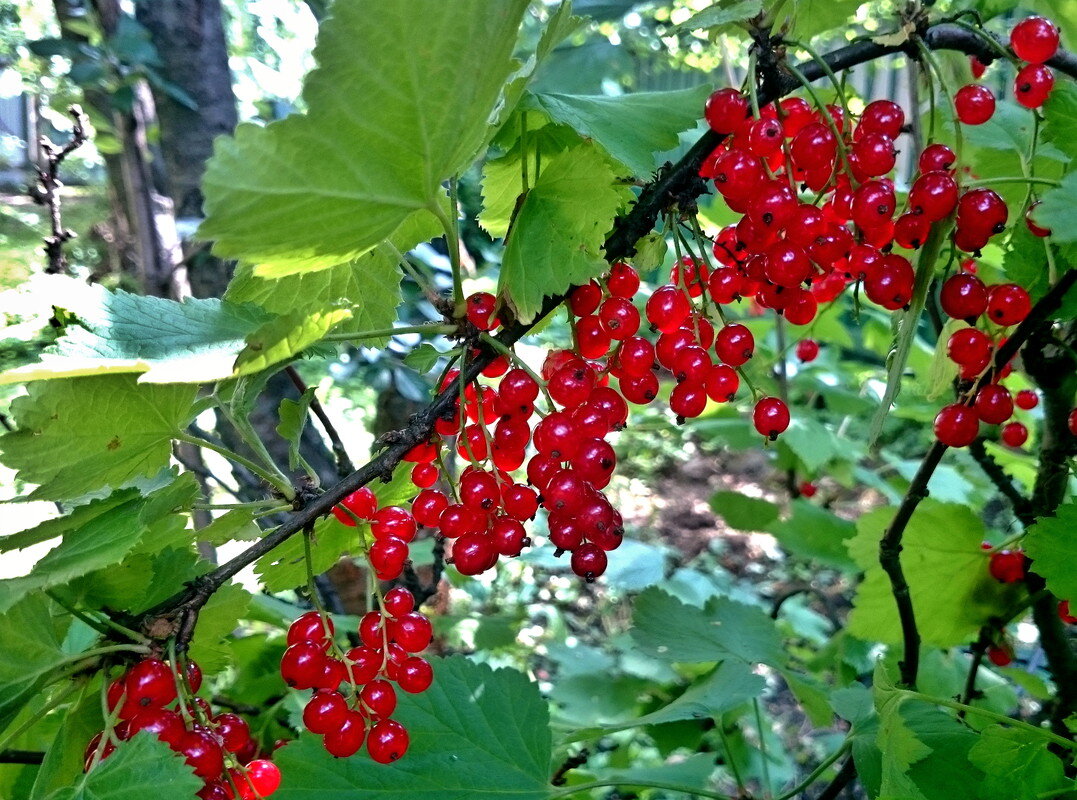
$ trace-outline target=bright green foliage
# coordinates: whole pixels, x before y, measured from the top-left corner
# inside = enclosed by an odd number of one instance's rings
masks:
[[[623,202],[623,193],[615,184],[615,174],[594,145],[582,145],[552,157],[523,202],[506,246],[502,267],[500,287],[508,296],[520,319],[525,322],[533,319],[541,307],[543,298],[602,274],[608,267],[600,251],[616,212]]]
[[[308,418],[311,404],[315,397],[315,387],[308,387],[298,401],[286,397],[281,401],[278,411],[279,423],[277,427],[277,433],[289,443],[289,468],[295,470],[300,466],[300,460],[299,443]]]
[[[35,499],[68,499],[105,488],[120,488],[154,475],[166,465],[171,454],[170,441],[190,421],[196,389],[193,385],[150,385],[137,383],[134,375],[107,375],[34,383],[29,386],[28,396],[18,398],[11,406],[18,428],[0,439],[0,451],[3,463],[16,470],[23,481],[40,484],[30,496]]]
[[[319,66],[306,79],[303,93],[309,111],[263,127],[241,125],[233,139],[220,139],[205,176],[207,218],[199,233],[216,241],[216,252],[258,264],[257,274],[274,276],[329,267],[355,259],[388,237],[415,211],[438,205],[442,181],[457,174],[474,159],[487,133],[487,123],[513,65],[511,55],[526,0],[510,0],[495,4],[474,0],[446,3],[436,0],[387,4],[370,0],[340,4],[322,27],[315,57]]]
[[[921,503],[906,530],[903,539],[902,566],[908,582],[920,632],[926,643],[944,646],[962,644],[974,638],[979,628],[992,616],[1004,617],[1006,610],[1016,598],[1015,592],[1000,585],[988,573],[988,555],[980,547],[985,533],[982,522],[968,507],[927,499]],[[864,515],[857,521],[857,534],[848,544],[849,554],[866,575],[857,590],[854,610],[850,617],[848,631],[863,638],[890,643],[901,642],[901,635],[897,612],[888,578],[879,564],[879,541],[893,514],[893,509],[882,508]]]
[[[435,660],[435,682],[429,691],[417,696],[402,694],[396,717],[408,728],[412,742],[406,757],[388,769],[365,758],[334,760],[313,737],[305,737],[278,752],[276,757],[285,779],[277,796],[281,800],[408,800],[417,797],[440,797],[449,800],[470,800],[477,796],[509,800],[539,800],[546,796],[551,750],[547,708],[536,687],[523,674],[507,669],[494,670],[459,657]]]
[[[52,617],[50,605],[43,595],[37,594],[28,597],[0,615],[0,640],[5,644],[0,650],[0,730],[6,729],[19,709],[38,693],[45,684],[49,673],[64,662],[62,643],[66,624]]]
[[[1059,81],[1052,91],[1049,99],[1044,108],[1045,120],[1043,131],[1044,138],[1072,159],[1077,157],[1077,142],[1072,135],[1077,123],[1077,88],[1068,81]]]
[[[1077,172],[1071,172],[1062,181],[1059,187],[1048,190],[1043,194],[1041,205],[1034,211],[1034,218],[1037,224],[1052,230],[1052,239],[1057,242],[1077,242],[1077,227],[1072,225],[1072,210],[1077,202]]]
[[[134,488],[115,492],[104,498],[93,501],[84,505],[76,506],[69,514],[47,520],[38,525],[4,537],[0,541],[0,553],[23,549],[61,536],[89,524],[101,516],[106,515],[116,508],[124,506],[140,495]]]
[[[158,537],[183,526],[183,519],[171,513],[171,509],[154,509],[140,498],[133,498],[64,531],[62,542],[37,562],[27,576],[0,581],[0,612],[8,610],[17,602],[30,593],[64,585],[73,580],[118,563],[146,536]]]
[[[715,770],[715,760],[712,754],[700,753],[672,764],[655,767],[630,767],[626,768],[594,771],[591,775],[596,780],[611,781],[622,787],[649,786],[656,782],[673,787],[680,787],[687,792],[707,788],[711,777]]]
[[[1034,571],[1046,579],[1048,588],[1059,598],[1077,600],[1077,571],[1074,567],[1077,562],[1077,541],[1073,535],[1077,524],[1077,504],[1067,503],[1059,508],[1055,516],[1038,519],[1029,529],[1023,543],[1026,553],[1034,562]]]
[[[632,635],[641,649],[654,657],[671,662],[709,662],[737,659],[746,663],[763,663],[774,666],[783,665],[786,659],[774,624],[761,609],[721,597],[714,597],[702,608],[687,605],[658,589],[648,589],[636,599]]]
[[[272,319],[251,333],[246,340],[246,346],[236,359],[236,370],[242,372],[259,372],[287,359],[292,355],[321,340],[331,329],[351,316],[350,310],[341,308],[323,312],[306,312],[298,311]]]
[[[766,500],[747,496],[739,492],[721,491],[714,494],[711,498],[710,504],[715,513],[721,516],[729,526],[740,530],[751,531],[761,531],[776,520],[779,514],[779,507]]]
[[[531,95],[526,102],[545,111],[554,122],[570,126],[582,136],[600,142],[610,155],[640,177],[646,177],[656,168],[655,154],[677,146],[678,133],[696,126],[700,111],[711,89],[708,85],[695,88],[664,92],[646,92],[617,96],[587,96],[545,93]]]
[[[1036,800],[1056,792],[1061,795],[1064,789],[1077,790],[1074,781],[1065,779],[1063,763],[1057,756],[1049,751],[1044,740],[1020,730],[994,725],[982,731],[979,740],[971,747],[969,759],[986,774],[978,796],[984,800],[1003,796],[1017,800]]]
[[[83,776],[71,787],[60,789],[48,796],[48,800],[145,800],[147,796],[159,795],[166,787],[171,796],[178,798],[191,796],[201,787],[202,781],[196,777],[180,755],[148,733],[141,733],[119,746],[111,756],[89,773]]]
[[[57,295],[54,304],[76,317],[55,345],[43,353],[40,361],[0,375],[0,383],[62,378],[109,373],[138,373],[142,383],[181,383],[211,381],[231,376],[236,355],[244,348],[244,339],[271,319],[262,310],[213,299],[189,299],[183,302],[108,290],[99,285],[85,285],[73,279],[56,279],[48,288]]]
[[[846,551],[846,543],[854,535],[855,525],[851,522],[840,518],[825,509],[802,498],[798,498],[791,504],[792,514],[788,519],[774,521],[765,529],[776,537],[783,547],[795,555],[845,569],[853,569],[854,565]]]
[[[731,0],[727,2],[719,2],[705,9],[694,15],[687,21],[678,26],[678,30],[685,31],[704,29],[712,33],[717,33],[738,23],[742,23],[761,13],[763,6],[762,0]]]
[[[213,594],[206,606],[201,610],[195,634],[191,644],[190,655],[202,668],[211,674],[218,672],[231,661],[233,654],[229,643],[223,640],[234,631],[240,618],[246,613],[251,594],[237,584],[229,584]]]
[[[827,463],[842,453],[842,444],[832,431],[819,421],[809,417],[797,416],[780,440],[783,447],[788,447],[809,473],[816,473]]]

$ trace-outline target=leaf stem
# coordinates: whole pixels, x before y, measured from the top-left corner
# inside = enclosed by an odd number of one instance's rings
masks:
[[[752,698],[753,710],[760,742],[763,790],[766,797],[772,797],[773,793],[769,765],[769,757],[766,744],[762,713],[758,698]]]
[[[429,207],[431,211],[440,222],[444,230],[453,279],[453,286],[454,300],[458,307],[462,307],[464,300],[462,281],[459,232],[457,223],[458,213],[457,182],[456,178],[450,178],[448,184],[449,201],[451,217],[442,207],[440,203],[435,202]]]
[[[1036,184],[1057,187],[1062,183],[1058,180],[1048,178],[1029,176],[1004,176],[981,179],[962,183],[962,189],[973,188],[983,186],[989,186],[993,184]]]
[[[340,332],[326,334],[321,341],[346,341],[383,338],[406,334],[443,335],[451,334],[457,331],[457,326],[450,324],[422,324],[410,326],[401,326],[357,332]]]
[[[120,633],[141,645],[149,645],[149,639],[134,631],[115,622],[102,612],[102,616],[98,617],[79,610],[61,598],[54,592],[47,590],[45,593],[48,597],[84,623],[98,631],[107,635],[112,632]]]
[[[791,800],[798,796],[816,781],[837,761],[851,748],[851,741],[847,738],[843,743],[840,748],[826,758],[798,785],[775,798],[775,800]]]
[[[290,500],[295,496],[292,486],[280,475],[274,475],[252,461],[223,446],[207,440],[183,433],[173,435],[174,440],[185,442],[202,448],[211,450],[242,466],[261,478],[276,489],[286,498]]]
[[[621,786],[627,785],[661,789],[683,793],[695,797],[707,798],[711,800],[736,800],[728,795],[699,788],[695,786],[687,786],[671,782],[635,779],[615,780],[609,779],[574,785],[568,785],[554,789],[549,793],[548,798],[562,797],[599,788]]]

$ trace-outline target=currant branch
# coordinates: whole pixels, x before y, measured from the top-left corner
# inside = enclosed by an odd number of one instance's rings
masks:
[[[45,270],[48,274],[62,274],[66,272],[67,264],[63,251],[64,244],[75,236],[75,232],[63,227],[59,191],[62,185],[58,177],[60,166],[69,155],[88,140],[88,127],[86,115],[78,105],[68,107],[68,113],[73,121],[72,133],[68,141],[61,147],[42,135],[40,142],[41,149],[45,156],[45,164],[36,167],[37,183],[30,188],[30,197],[37,203],[48,208],[50,220],[50,234],[43,239],[48,263]]]

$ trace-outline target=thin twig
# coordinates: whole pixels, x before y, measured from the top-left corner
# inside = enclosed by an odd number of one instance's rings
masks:
[[[48,208],[50,223],[50,234],[44,238],[44,249],[47,257],[46,274],[66,274],[67,262],[63,250],[64,244],[76,236],[74,231],[64,228],[62,221],[60,191],[63,185],[58,176],[60,167],[68,156],[88,140],[87,118],[79,105],[71,105],[67,111],[73,122],[71,136],[63,146],[57,145],[45,136],[40,137],[40,148],[45,157],[44,163],[35,167],[38,182],[30,188],[29,193],[33,201]]]
[[[1011,478],[997,461],[985,450],[984,439],[978,437],[969,447],[970,454],[1002,495],[1009,501],[1018,520],[1025,526],[1030,525],[1033,520],[1032,507],[1030,500],[1016,487]]]
[[[310,404],[310,409],[318,419],[324,431],[330,440],[336,462],[338,474],[343,477],[354,471],[354,466],[347,453],[342,440],[315,393],[312,397]],[[288,366],[285,371],[301,396],[307,392],[308,388],[306,384],[293,366]]]
[[[9,749],[0,751],[0,763],[12,764],[35,765],[39,765],[43,763],[45,753],[40,751],[33,751]]]

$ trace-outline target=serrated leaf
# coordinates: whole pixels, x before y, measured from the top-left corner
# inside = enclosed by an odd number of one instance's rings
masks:
[[[777,538],[782,547],[800,557],[815,560],[844,569],[851,569],[855,567],[846,550],[846,543],[855,533],[855,524],[843,519],[803,498],[797,498],[791,505],[792,514],[788,519],[774,521],[765,529]]]
[[[909,769],[932,752],[930,747],[920,740],[901,714],[901,706],[906,696],[896,688],[882,661],[877,664],[874,676],[873,689],[879,720],[877,743],[883,755],[882,774],[882,796],[919,799],[924,797],[908,775]]]
[[[686,605],[660,589],[652,588],[640,594],[635,603],[632,636],[643,651],[664,661],[699,663],[738,659],[746,663],[764,663],[774,666],[783,665],[786,660],[774,622],[761,609],[721,597],[711,598],[703,608]]]
[[[52,617],[47,599],[42,594],[28,596],[5,613],[0,614],[0,640],[5,644],[0,649],[0,731],[5,730],[21,707],[39,691],[48,673],[62,663],[65,655],[62,648],[62,629]]]
[[[762,0],[725,0],[699,12],[674,29],[674,33],[683,33],[698,30],[704,30],[711,31],[723,29],[735,23],[745,22],[761,13],[763,9]]]
[[[993,617],[1003,618],[1017,598],[1016,590],[998,583],[989,574],[986,555],[981,546],[985,533],[981,519],[968,506],[942,503],[929,498],[919,505],[903,535],[902,566],[908,583],[920,633],[925,643],[945,647],[964,643],[974,639],[979,628]],[[848,543],[849,554],[866,575],[857,589],[848,629],[852,634],[870,641],[897,643],[902,641],[899,621],[889,579],[879,564],[879,542],[894,513],[893,508],[881,508],[861,516],[857,523],[857,534]]]
[[[1023,545],[1027,554],[1033,561],[1032,569],[1046,580],[1048,588],[1059,598],[1077,600],[1077,570],[1073,569],[1077,561],[1077,541],[1073,535],[1077,522],[1077,504],[1068,503],[1059,507],[1054,517],[1041,517],[1028,529]]]
[[[716,766],[713,754],[700,753],[681,760],[653,767],[635,766],[619,769],[588,770],[588,774],[604,785],[652,787],[657,784],[662,785],[666,791],[685,792],[689,797],[694,796],[694,792],[707,789]]]
[[[679,144],[679,133],[692,128],[697,124],[705,101],[710,92],[710,86],[699,86],[694,88],[663,92],[643,92],[617,96],[540,93],[531,95],[526,101],[544,110],[555,123],[568,125],[585,138],[595,140],[615,159],[623,164],[635,175],[642,177],[650,175],[656,167],[655,154],[672,149]]]
[[[337,309],[323,312],[309,312],[297,311],[269,321],[246,337],[246,346],[236,359],[235,372],[259,372],[287,359],[322,339],[331,329],[351,316],[350,309]]]
[[[1054,243],[1065,243],[1077,241],[1077,226],[1072,225],[1072,209],[1077,206],[1077,170],[1066,175],[1062,180],[1060,186],[1048,190],[1042,195],[1040,204],[1033,212],[1034,221],[1039,225],[1052,231],[1051,238]]]
[[[551,158],[524,201],[506,246],[500,276],[500,290],[507,295],[521,321],[530,322],[541,308],[544,297],[562,292],[572,285],[584,282],[603,273],[607,268],[601,249],[615,214],[623,200],[623,191],[615,185],[615,176],[606,161],[593,145],[582,145]]]
[[[440,359],[444,354],[431,344],[427,342],[423,342],[417,347],[410,351],[404,359],[404,363],[421,374],[425,374],[434,368]]]
[[[467,168],[483,142],[505,81],[514,67],[512,53],[527,0],[508,0],[494,4],[480,0],[424,0],[387,4],[379,0],[355,0],[337,5],[321,27],[314,57],[318,66],[305,79],[303,95],[308,111],[265,126],[240,125],[233,138],[219,138],[205,175],[206,219],[198,234],[213,240],[218,254],[257,263],[259,274],[282,274],[329,267],[357,258],[393,233],[409,214],[438,204],[443,181]]]
[[[1044,119],[1043,130],[1044,139],[1052,144],[1071,158],[1077,159],[1077,142],[1072,135],[1077,126],[1077,88],[1067,81],[1059,81],[1052,90],[1048,99],[1043,108]]]
[[[842,452],[843,448],[837,437],[828,427],[818,420],[797,416],[792,421],[788,429],[782,435],[779,441],[789,448],[801,462],[809,473],[815,473],[823,466]]]
[[[22,530],[0,538],[0,553],[23,549],[62,536],[69,531],[74,530],[117,507],[122,505],[139,496],[138,490],[127,489],[115,492],[104,498],[95,500],[83,505],[75,506],[69,514],[47,520],[34,527]]]
[[[982,730],[979,739],[969,752],[969,759],[986,774],[978,796],[984,800],[1005,796],[1011,800],[1033,800],[1077,789],[1073,781],[1066,778],[1063,763],[1057,756],[1049,751],[1043,738],[1033,736],[1019,729],[994,725]]]
[[[277,314],[287,314],[299,311],[313,313],[345,308],[352,312],[352,316],[339,322],[339,330],[343,332],[369,331],[390,327],[396,318],[396,310],[401,301],[399,256],[438,234],[439,229],[430,214],[414,215],[397,229],[387,242],[352,260],[312,272],[300,272],[276,277],[257,274],[253,265],[241,264],[229,284],[225,297],[232,302],[251,302]],[[370,346],[384,346],[386,339],[367,339]]]
[[[60,728],[48,749],[34,784],[29,800],[38,800],[47,796],[56,789],[70,785],[80,778],[84,767],[83,753],[87,743],[103,726],[100,697],[100,682],[92,681],[82,687],[69,707],[64,710]]]
[[[197,387],[193,385],[166,385],[138,384],[132,374],[75,378],[29,384],[28,394],[11,403],[17,430],[0,438],[0,461],[19,472],[20,480],[41,485],[30,494],[30,499],[71,499],[106,487],[121,488],[137,480],[152,476],[168,464],[171,454],[170,439],[182,431],[190,419]]]
[[[283,782],[275,798],[282,800],[413,800],[419,797],[437,797],[443,800],[472,800],[477,796],[509,800],[542,800],[547,797],[551,752],[547,707],[537,688],[521,673],[507,669],[494,670],[459,657],[434,660],[435,678],[431,689],[419,695],[402,694],[395,717],[408,729],[411,742],[407,755],[388,769],[365,757],[336,760],[326,753],[319,739],[308,735],[276,752],[274,759],[281,767]]]
[[[926,399],[935,400],[953,391],[953,381],[959,372],[958,367],[948,355],[948,342],[953,333],[962,328],[968,327],[967,323],[961,320],[948,319],[939,334],[933,355],[927,383]]]
[[[186,764],[183,757],[150,733],[140,732],[129,740],[120,744],[113,753],[90,772],[82,776],[75,786],[58,790],[49,796],[49,800],[143,800],[150,796],[162,796],[162,790],[167,788],[167,797],[193,797],[204,782],[194,775],[192,768]]]
[[[642,272],[657,268],[664,262],[668,249],[668,245],[663,235],[657,232],[653,232],[640,238],[635,245],[636,253],[629,259],[638,271]]]
[[[231,509],[224,514],[215,518],[208,526],[199,530],[197,535],[198,541],[218,546],[231,541],[252,541],[260,537],[261,530],[255,521],[256,515],[254,509]]]
[[[747,531],[762,531],[779,517],[779,507],[767,500],[747,496],[739,492],[729,491],[720,491],[711,496],[710,505],[713,511],[722,517],[727,524],[735,529]]]
[[[117,564],[136,547],[143,537],[176,525],[182,528],[182,522],[169,515],[161,526],[157,524],[162,518],[162,513],[141,514],[149,500],[136,496],[65,531],[61,543],[39,559],[27,575],[0,581],[0,613],[6,611],[29,594],[60,586],[109,566]],[[159,491],[170,494],[167,487]]]
[[[792,32],[799,38],[806,40],[819,33],[845,27],[849,24],[863,0],[794,0]],[[773,0],[767,4],[773,6]]]
[[[233,583],[226,585],[212,595],[209,601],[200,611],[198,621],[190,648],[190,655],[208,675],[222,670],[232,659],[231,648],[224,643],[224,639],[236,629],[239,620],[246,612],[251,596],[242,586]]]
[[[41,354],[40,361],[0,374],[0,384],[110,373],[137,373],[144,383],[204,383],[230,376],[236,355],[243,349],[245,338],[271,318],[255,306],[240,306],[216,299],[188,299],[182,302],[155,297],[134,295],[120,290],[108,291],[103,286],[50,276],[50,280],[41,282],[41,291],[48,291],[52,304],[78,318],[66,327],[63,336]]]

